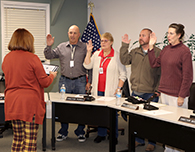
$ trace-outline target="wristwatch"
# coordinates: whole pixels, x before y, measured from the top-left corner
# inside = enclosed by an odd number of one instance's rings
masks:
[[[118,86],[118,89],[123,90],[121,89],[123,88]]]

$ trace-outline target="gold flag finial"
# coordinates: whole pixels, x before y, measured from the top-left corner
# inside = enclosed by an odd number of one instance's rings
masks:
[[[90,2],[89,4],[88,2],[88,8],[90,8],[91,12],[90,13],[94,12],[93,11],[93,8],[95,8],[94,3]]]

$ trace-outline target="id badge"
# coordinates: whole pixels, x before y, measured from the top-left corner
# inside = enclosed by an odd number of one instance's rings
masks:
[[[72,61],[74,60],[70,61],[70,67],[74,67],[74,61]]]
[[[102,74],[103,74],[103,70],[102,66],[99,70],[99,73]]]

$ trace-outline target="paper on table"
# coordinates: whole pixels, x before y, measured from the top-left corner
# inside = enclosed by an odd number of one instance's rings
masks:
[[[153,102],[150,102],[150,104],[154,106],[159,107],[168,106],[165,104]]]
[[[173,112],[162,110],[154,110],[152,111],[147,111],[142,113],[144,113],[152,115],[163,115],[173,113]]]
[[[75,97],[79,97],[84,98],[82,97],[87,96],[87,94],[79,94],[75,95]],[[91,96],[90,94],[89,96]]]
[[[108,101],[110,101],[116,99],[115,97],[100,97],[102,98],[98,98],[97,100]]]

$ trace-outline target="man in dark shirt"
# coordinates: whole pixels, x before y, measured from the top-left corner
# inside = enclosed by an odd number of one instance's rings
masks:
[[[45,54],[46,59],[50,59],[59,58],[60,62],[61,70],[61,76],[59,82],[59,91],[63,83],[64,84],[66,89],[66,93],[80,94],[84,94],[86,89],[87,90],[88,90],[91,84],[92,78],[92,74],[91,70],[87,71],[83,66],[83,63],[87,52],[86,47],[86,45],[80,41],[79,42],[80,32],[78,26],[74,25],[73,25],[69,28],[68,33],[69,41],[59,44],[55,49],[51,49],[51,47],[54,42],[54,37],[52,37],[50,33],[47,36],[47,46],[44,51],[44,56]],[[61,123],[61,128],[58,133],[59,133],[58,137],[55,139],[58,141],[62,141],[66,139],[68,134],[68,123]],[[84,132],[85,125],[82,125],[80,123],[75,131],[75,133],[78,137],[78,141],[83,143],[86,139],[84,135],[85,131]],[[89,79],[88,83],[86,83],[86,75],[88,71]]]

